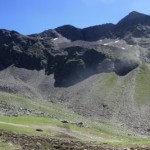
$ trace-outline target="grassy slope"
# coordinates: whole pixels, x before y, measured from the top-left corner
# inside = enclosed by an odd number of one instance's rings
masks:
[[[35,110],[48,113],[49,115],[50,113],[50,116],[57,118],[66,119],[70,120],[74,119],[74,113],[66,108],[65,108],[58,104],[57,105],[43,100],[44,101],[42,101],[38,99],[32,99],[23,97],[19,95],[10,94],[6,93],[0,92],[0,102],[6,103],[6,104],[18,107],[26,108],[30,110]],[[77,118],[77,115],[76,116]]]
[[[64,124],[59,121],[62,120],[68,120],[72,122],[83,122],[89,128],[80,128],[74,125],[69,124],[69,128],[72,130],[78,131],[95,135],[102,136],[109,138],[109,135],[110,137],[112,133],[111,129],[109,132],[108,128],[112,128],[110,127],[113,125],[109,124],[106,125],[105,122],[101,122],[99,123],[90,119],[85,118],[76,114],[70,110],[67,109],[57,104],[58,105],[44,101],[42,101],[35,99],[31,99],[25,98],[21,96],[5,93],[0,92],[0,102],[6,103],[10,105],[14,105],[16,106],[25,108],[35,110],[46,112],[54,117],[52,118],[43,118],[32,116],[12,117],[0,116],[0,121],[6,122],[9,123],[26,124],[29,125],[43,125],[62,126],[63,128]],[[35,130],[31,128],[15,128],[14,126],[8,125],[4,125],[0,124],[0,126],[1,128],[10,130],[18,132],[23,132],[24,134],[24,131],[28,133],[35,133]],[[101,133],[102,131],[102,135]]]
[[[149,102],[150,102],[150,66],[149,68],[148,64],[143,64],[140,69],[138,76],[137,74],[136,83],[136,95],[135,99],[136,99],[139,105],[146,104]]]
[[[99,127],[99,125],[96,126],[95,127],[93,123],[93,127],[85,128],[80,128],[73,125],[68,124],[64,124],[58,121],[46,118],[28,117],[0,117],[0,120],[8,123],[12,123],[19,124],[27,125],[31,126],[29,128],[23,127],[18,127],[11,125],[4,125],[0,124],[0,128],[8,131],[12,131],[18,133],[22,133],[30,135],[42,136],[53,137],[62,138],[66,137],[61,135],[60,137],[59,137],[57,132],[50,130],[47,129],[42,132],[37,132],[35,131],[36,127],[43,125],[49,126],[48,125],[56,127],[65,128],[71,133],[71,132],[80,133],[79,135],[83,135],[83,139],[84,137],[84,135],[91,137],[92,138],[88,140],[94,140],[100,143],[106,142],[111,145],[125,146],[132,145],[137,145],[150,144],[150,142],[148,139],[144,139],[132,137],[128,137],[127,135],[116,134],[112,133],[108,128],[107,132],[102,128]],[[104,141],[99,140],[99,138],[103,138],[104,140]],[[0,145],[3,145],[1,141]]]

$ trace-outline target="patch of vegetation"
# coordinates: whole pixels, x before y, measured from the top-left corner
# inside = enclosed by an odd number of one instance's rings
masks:
[[[150,79],[149,81],[150,75],[150,70],[148,66],[146,65],[148,64],[143,64],[140,69],[138,76],[137,74],[136,83],[136,89],[135,94],[136,92],[135,98],[137,101],[139,105],[145,104],[150,101]]]
[[[92,93],[93,96],[101,96],[101,94],[105,94],[106,92],[108,95],[108,91],[107,93],[106,90],[109,91],[109,90],[111,91],[115,85],[117,80],[117,75],[114,74],[116,73],[111,73],[107,74],[102,74],[104,75],[100,77],[99,81],[97,81],[97,84],[93,86]]]
[[[106,144],[110,145],[122,147],[139,147],[145,145],[150,145],[150,140],[148,139],[134,138],[129,138],[124,141],[122,139],[122,142],[109,142]]]
[[[45,124],[49,125],[47,124],[51,125],[55,125],[57,126],[63,124],[59,121],[54,119],[48,118],[36,117],[30,116],[14,117],[0,116],[0,120],[4,122],[11,123],[21,124],[26,125],[45,125]]]
[[[76,118],[81,118],[80,116],[76,114],[72,111],[68,109],[61,106],[61,105],[48,102],[48,101],[36,99],[32,99],[24,97],[20,95],[11,94],[2,92],[0,92],[0,102],[5,104],[5,103],[9,105],[19,107],[26,108],[26,109],[39,111],[47,113],[54,118],[62,119],[74,120]]]
[[[52,127],[56,127],[60,128],[65,129],[69,132],[76,132],[77,134],[79,133],[84,136],[84,134],[88,135],[91,137],[101,137],[109,139],[111,139],[113,134],[112,134],[110,130],[108,133],[108,129],[104,128],[105,125],[104,124],[102,125],[101,123],[101,126],[95,122],[93,123],[89,121],[89,123],[88,121],[89,127],[79,127],[73,124],[69,123],[66,124],[54,119],[49,118],[35,117],[30,116],[12,117],[0,116],[0,120],[1,122],[5,122],[4,124],[0,124],[0,128],[9,131],[11,131],[19,133],[30,134],[34,135],[35,134],[45,135],[49,135],[51,136],[55,134],[55,132],[51,130],[49,130],[53,132],[47,132],[48,130],[48,126]],[[39,127],[44,128],[44,132],[40,133],[36,132],[36,126],[37,128]]]
[[[0,124],[0,129],[3,129],[7,131],[10,131],[18,133],[28,134],[28,135],[32,134],[36,134],[35,129],[31,127],[27,127],[29,128],[21,126],[20,127],[16,125],[15,127],[15,125],[7,124]]]

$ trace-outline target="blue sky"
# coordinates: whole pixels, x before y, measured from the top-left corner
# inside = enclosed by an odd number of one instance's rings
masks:
[[[23,34],[39,33],[47,29],[54,28],[66,24],[71,24],[75,26],[80,28],[106,23],[116,23],[123,17],[133,10],[148,14],[150,15],[150,0],[0,0],[0,29],[4,29],[15,30]]]

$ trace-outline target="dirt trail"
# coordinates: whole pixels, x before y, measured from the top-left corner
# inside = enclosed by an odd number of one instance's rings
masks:
[[[31,126],[20,124],[16,124],[12,123],[2,122],[0,120],[0,124],[10,125],[13,126],[18,127],[22,127],[29,128]]]
[[[69,137],[75,139],[79,139],[83,141],[96,141],[105,142],[107,141],[108,143],[108,139],[103,139],[105,138],[95,136],[87,133],[83,133],[76,131],[72,131],[68,128],[64,127],[60,127],[47,125],[39,125],[41,126],[35,125],[27,125],[19,124],[4,122],[0,121],[0,124],[9,125],[17,127],[32,128],[36,130],[37,129],[42,129],[42,130],[50,133],[51,131],[56,132],[56,135],[57,133],[58,137],[61,136],[66,137],[64,136]],[[112,139],[111,142],[113,142]]]
[[[47,132],[52,131],[54,131],[58,133],[58,137],[60,134],[60,136],[62,135],[66,136],[64,135],[74,138],[79,139],[83,141],[97,141],[104,142],[108,141],[108,139],[104,139],[104,138],[92,135],[87,133],[83,133],[76,131],[72,131],[71,129],[63,127],[57,127],[51,126],[47,125],[49,126],[37,126],[37,128],[40,128],[47,131]]]

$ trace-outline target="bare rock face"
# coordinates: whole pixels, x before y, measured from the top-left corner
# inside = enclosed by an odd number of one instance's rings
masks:
[[[62,26],[55,29],[56,31],[64,37],[67,37],[65,38],[69,39],[73,41],[78,40],[83,40],[83,36],[81,32],[81,29],[75,27],[71,25],[64,25],[66,26]]]
[[[109,23],[107,24],[99,25],[86,28],[82,29],[82,33],[85,41],[96,41],[100,39],[107,38],[113,38],[114,36],[113,30],[115,26],[114,24]]]
[[[82,47],[69,47],[71,48],[66,48],[65,51],[67,51],[68,55],[68,57],[67,57],[58,63],[57,64],[54,74],[54,75],[56,82],[55,86],[68,86],[72,84],[80,81],[96,73],[97,73],[97,69],[98,63],[102,62],[106,57],[105,55],[93,49],[86,49]]]
[[[49,56],[52,49],[52,45],[39,40],[37,38],[27,37],[29,36],[24,36],[14,31],[0,30],[0,54],[1,70],[11,65],[14,65],[18,67],[30,69],[35,69],[40,70],[44,68],[47,64],[46,65],[47,57]]]
[[[49,40],[50,40],[54,38],[57,38],[58,37],[58,33],[54,30],[51,29],[44,31],[43,32],[39,34],[33,34],[28,36],[32,37],[36,37],[41,40],[46,40],[44,41]]]

